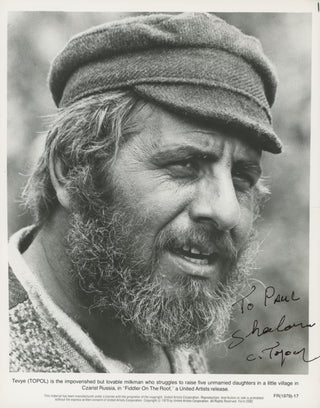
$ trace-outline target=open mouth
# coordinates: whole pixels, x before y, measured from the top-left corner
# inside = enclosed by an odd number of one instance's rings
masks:
[[[184,244],[172,246],[163,252],[162,264],[163,270],[169,271],[174,276],[184,274],[192,276],[196,278],[210,279],[212,281],[219,280],[224,263],[221,255],[212,244],[207,245],[189,242]]]
[[[218,257],[218,253],[216,252],[207,250],[199,249],[193,246],[184,245],[182,248],[174,248],[172,251],[173,253],[194,264],[199,265],[211,265],[213,264],[217,261]]]

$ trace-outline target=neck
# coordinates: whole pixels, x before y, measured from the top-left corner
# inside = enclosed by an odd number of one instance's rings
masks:
[[[49,220],[38,232],[31,244],[23,254],[24,259],[30,268],[40,281],[55,303],[87,332],[96,344],[107,356],[121,361],[131,366],[134,372],[170,372],[170,366],[169,361],[162,347],[148,344],[143,341],[131,330],[124,326],[110,314],[91,311],[84,305],[79,292],[78,278],[70,272],[72,270],[70,260],[66,251],[66,238],[69,226],[69,220],[68,213],[60,207]]]

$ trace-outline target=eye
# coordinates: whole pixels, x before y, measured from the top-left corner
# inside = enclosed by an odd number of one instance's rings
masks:
[[[168,164],[166,167],[171,172],[173,176],[182,178],[193,177],[197,177],[199,173],[200,169],[199,161],[198,160],[193,158],[189,158],[189,159],[180,160],[176,162]]]
[[[243,161],[239,161],[234,164],[232,171],[232,177],[235,189],[239,191],[247,192],[251,190],[255,185],[258,181],[261,175],[262,171],[260,165],[261,164],[257,162]]]
[[[256,183],[257,182],[256,178],[252,175],[246,172],[238,171],[234,171],[232,175],[233,181],[235,188],[242,191],[246,191],[251,189]]]

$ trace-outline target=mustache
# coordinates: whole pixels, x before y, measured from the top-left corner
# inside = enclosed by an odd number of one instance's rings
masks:
[[[219,231],[213,227],[209,227],[197,225],[184,229],[178,229],[168,228],[161,231],[155,243],[155,251],[168,250],[176,250],[185,247],[198,249],[204,253],[215,253],[222,258],[232,262],[237,260],[239,251],[229,231]]]

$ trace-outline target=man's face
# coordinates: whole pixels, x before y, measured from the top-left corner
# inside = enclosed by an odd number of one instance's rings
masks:
[[[248,244],[252,236],[254,197],[254,186],[260,176],[260,152],[231,135],[183,120],[160,109],[148,105],[135,114],[136,134],[121,147],[111,170],[112,196],[103,208],[89,220],[84,214],[75,214],[69,238],[70,255],[86,292],[91,292],[97,306],[121,320],[148,341],[169,345],[185,345],[200,344],[213,334],[219,339],[227,325],[233,298],[250,264]]]

